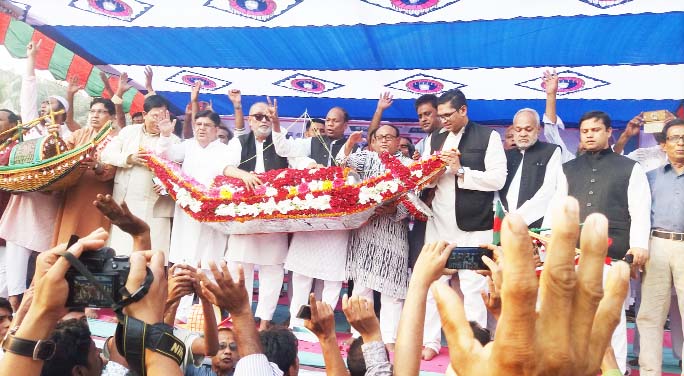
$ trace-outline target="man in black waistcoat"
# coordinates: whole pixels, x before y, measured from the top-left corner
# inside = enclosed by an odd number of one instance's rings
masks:
[[[515,147],[506,151],[508,175],[504,186],[500,193],[500,198],[505,209],[509,212],[515,212],[521,215],[530,228],[540,227],[545,213],[556,190],[557,176],[562,164],[560,146],[544,142],[538,140],[541,129],[539,115],[534,109],[525,108],[520,110],[515,114],[512,125]]]
[[[251,305],[255,265],[259,267],[259,299],[255,316],[261,318],[261,329],[268,329],[276,308],[284,277],[284,264],[288,249],[288,233],[270,233],[266,234],[233,235],[229,237],[226,255],[232,273],[236,273],[239,264],[244,268],[245,281]],[[250,109],[248,122],[252,132],[233,139],[229,142],[229,160],[223,174],[241,179],[249,190],[263,184],[257,174],[276,169],[286,168],[290,166],[303,167],[314,163],[307,158],[297,161],[279,156],[276,152],[273,143],[272,129],[279,123],[275,99],[273,105],[261,102],[253,104]],[[297,166],[292,164],[302,164]]]
[[[584,221],[589,214],[600,213],[608,218],[611,243],[607,255],[615,261],[624,258],[626,254],[632,254],[634,258],[633,265],[640,268],[644,266],[649,256],[648,249],[650,229],[650,190],[647,178],[641,166],[633,160],[613,152],[609,145],[612,130],[610,117],[605,112],[593,111],[584,114],[580,120],[580,141],[585,153],[563,164],[563,168],[559,175],[557,190],[553,203],[567,195],[575,197],[579,201],[580,223]],[[624,373],[626,369],[627,341],[626,332],[626,319],[623,311],[620,323],[614,332],[611,345],[620,369]],[[550,227],[552,222],[551,211],[547,211],[542,227]],[[604,274],[610,268],[606,266]]]
[[[297,232],[293,234],[285,264],[286,269],[292,271],[292,295],[290,305],[290,327],[303,326],[303,320],[295,317],[302,305],[308,304],[309,296],[314,279],[321,281],[323,286],[320,299],[333,307],[337,305],[342,285],[345,280],[345,268],[347,256],[347,244],[349,236],[349,230],[332,230],[328,231],[319,231]],[[303,158],[308,157],[316,161],[318,165],[326,167],[335,166],[335,158],[347,141],[345,133],[349,119],[347,111],[340,107],[334,107],[326,114],[325,125],[321,132],[309,138],[298,139],[286,138],[285,134],[275,123],[273,134],[276,152],[282,156]]]
[[[500,135],[492,129],[475,123],[470,120],[465,96],[459,89],[446,91],[438,100],[437,110],[442,123],[447,132],[433,133],[424,153],[428,155],[437,150],[441,150],[441,155],[448,165],[447,171],[436,181],[432,206],[434,216],[426,223],[425,243],[429,243],[444,240],[462,247],[476,246],[491,243],[493,239],[493,202],[495,193],[505,185],[507,171],[505,155]],[[487,312],[480,293],[486,289],[486,279],[470,270],[460,270],[459,274],[460,286],[463,293],[466,315],[469,321],[476,321],[484,328],[487,324]],[[428,294],[425,327],[423,342],[425,356],[428,351],[440,351],[440,322],[432,294]],[[449,278],[442,278],[438,283],[447,283]]]

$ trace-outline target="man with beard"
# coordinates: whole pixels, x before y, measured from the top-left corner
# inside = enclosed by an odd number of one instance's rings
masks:
[[[255,265],[259,270],[259,299],[255,316],[261,318],[260,329],[264,330],[269,328],[276,308],[284,276],[284,265],[288,250],[288,233],[267,233],[265,234],[231,235],[228,240],[228,248],[226,256],[231,272],[237,274],[238,264],[243,266],[250,305],[252,300]],[[280,129],[277,111],[277,103],[274,99],[274,104],[259,102],[252,105],[249,112],[249,125],[252,132],[233,139],[229,142],[227,166],[223,171],[225,175],[241,179],[247,189],[252,190],[263,183],[256,174],[282,168],[307,166],[315,163],[307,158],[288,159],[277,154],[274,139]]]
[[[511,213],[515,212],[521,215],[530,227],[540,227],[546,210],[555,192],[557,175],[562,166],[560,146],[543,142],[538,140],[541,129],[539,115],[534,109],[526,108],[520,110],[515,114],[512,125],[515,147],[506,151],[508,175],[504,186],[500,193],[500,198],[505,209]]]
[[[15,310],[19,308],[20,298],[26,288],[26,279],[29,260],[32,252],[41,252],[49,248],[55,226],[55,220],[62,197],[61,193],[27,192],[12,195],[0,221],[0,238],[5,239],[7,243],[4,252],[0,257],[4,262],[6,273],[6,281],[0,281],[0,285],[7,285],[9,300]],[[21,120],[27,122],[60,110],[65,110],[60,114],[54,115],[54,124],[53,129],[58,131],[59,136],[66,137],[72,133],[65,123],[68,102],[62,97],[53,95],[43,100],[38,107],[38,90],[35,72],[35,65],[41,41],[31,42],[26,46],[27,58],[26,73],[22,79],[20,99]],[[48,117],[31,128],[23,137],[24,141],[41,138],[50,135],[48,127],[53,120]]]

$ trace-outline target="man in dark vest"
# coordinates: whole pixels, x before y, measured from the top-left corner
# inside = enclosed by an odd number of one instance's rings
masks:
[[[292,271],[292,295],[290,303],[290,327],[304,326],[303,320],[295,317],[302,305],[308,304],[309,296],[314,279],[322,281],[323,287],[320,299],[333,307],[337,305],[342,284],[345,280],[345,265],[347,257],[347,244],[349,237],[349,230],[332,230],[330,231],[318,231],[298,232],[293,234],[285,264],[286,269]],[[317,164],[326,167],[335,166],[335,158],[347,141],[345,133],[349,119],[348,113],[342,107],[335,107],[329,110],[325,119],[325,126],[320,133],[309,138],[297,139],[285,138],[285,132],[280,131],[279,127],[274,126],[273,136],[276,150],[279,155],[299,158],[308,157],[315,160]]]
[[[259,269],[259,299],[255,316],[261,318],[261,329],[267,329],[274,314],[282,285],[284,274],[284,264],[288,248],[288,238],[286,233],[271,233],[267,234],[241,235],[230,235],[228,243],[228,249],[226,255],[232,273],[237,272],[238,264],[244,268],[245,282],[251,303],[252,297],[255,264]],[[249,190],[263,184],[256,174],[271,170],[285,168],[294,162],[278,155],[273,144],[272,127],[278,123],[277,106],[259,102],[250,107],[249,122],[251,132],[233,139],[228,144],[230,158],[224,171],[225,175],[241,179]]]
[[[580,120],[580,143],[586,152],[574,159],[563,164],[563,170],[559,173],[557,191],[553,199],[553,203],[567,195],[575,197],[579,201],[580,215],[580,223],[584,221],[589,214],[600,213],[608,218],[611,244],[608,250],[608,256],[615,260],[623,259],[628,253],[633,255],[633,265],[640,268],[644,266],[649,256],[648,250],[650,227],[650,190],[647,178],[641,166],[633,160],[613,152],[609,145],[612,130],[610,117],[605,112],[593,111],[584,114]],[[620,369],[624,373],[626,369],[627,343],[626,319],[623,309],[620,323],[614,332],[611,345]],[[547,211],[542,227],[550,227],[552,222],[551,211]],[[603,273],[610,269],[607,265]]]
[[[540,228],[545,213],[556,190],[557,174],[562,165],[560,146],[543,142],[538,140],[541,129],[539,115],[534,109],[526,108],[520,110],[515,114],[512,125],[515,147],[506,151],[508,175],[504,186],[500,193],[500,198],[505,209],[509,212],[516,212],[522,216],[530,228]]]
[[[492,129],[476,124],[469,119],[468,108],[465,96],[459,89],[446,91],[438,100],[438,114],[447,132],[432,134],[430,144],[426,145],[425,156],[440,149],[442,158],[448,164],[447,171],[436,181],[434,198],[432,202],[433,217],[429,219],[426,226],[425,244],[443,240],[463,246],[476,246],[491,243],[493,238],[493,202],[495,193],[505,186],[507,172],[506,159],[500,136]],[[486,279],[470,270],[460,270],[459,275],[460,287],[464,295],[464,304],[468,320],[477,322],[484,328],[487,324],[487,312],[481,296],[481,291],[486,290]],[[434,300],[430,292],[427,299],[425,329],[423,343],[426,353],[428,348],[438,352],[440,348],[440,323]],[[448,278],[443,276],[438,283],[448,283]]]

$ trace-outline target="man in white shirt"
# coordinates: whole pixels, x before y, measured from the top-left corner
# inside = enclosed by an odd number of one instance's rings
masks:
[[[314,279],[323,281],[322,300],[334,308],[337,304],[342,284],[345,280],[345,264],[347,256],[347,244],[349,237],[349,230],[333,230],[329,231],[317,231],[297,232],[293,234],[285,264],[286,269],[292,271],[292,295],[290,303],[290,327],[303,326],[304,321],[295,317],[302,305],[308,304],[308,299]],[[286,138],[286,132],[281,131],[279,125],[274,124],[273,135],[273,141],[277,154],[284,157],[311,157],[317,164],[327,167],[335,166],[335,159],[347,140],[345,133],[348,126],[349,116],[346,110],[340,107],[333,107],[326,115],[325,124],[320,133],[316,132],[312,137],[300,139]]]
[[[602,213],[609,219],[609,237],[613,240],[608,251],[608,256],[615,260],[623,259],[626,254],[632,254],[634,267],[643,267],[648,260],[649,255],[648,250],[650,227],[650,188],[645,174],[641,166],[634,161],[613,152],[609,145],[609,141],[612,131],[610,117],[605,112],[593,111],[584,114],[579,121],[581,142],[586,152],[570,161],[563,164],[563,169],[559,172],[557,190],[553,200],[555,202],[569,195],[578,199],[580,211],[580,223],[591,213]],[[621,372],[626,372],[627,338],[625,313],[623,309],[620,323],[613,334],[612,347]],[[550,209],[545,216],[542,227],[549,228],[552,222]]]
[[[222,174],[229,156],[229,147],[217,139],[218,127],[221,123],[219,115],[211,110],[204,110],[196,114],[193,126],[194,138],[174,144],[171,136],[175,123],[167,119],[160,122],[160,139],[156,146],[156,152],[163,157],[182,164],[182,171],[205,186],[210,186],[215,177]],[[227,243],[227,235],[213,228],[190,217],[180,206],[176,205],[174,216],[174,225],[171,235],[169,262],[186,264],[195,266],[199,265],[201,269],[209,270],[209,261],[219,263],[223,258]]]
[[[232,271],[236,271],[241,264],[245,272],[245,280],[251,305],[252,298],[255,265],[259,270],[259,299],[255,316],[261,318],[260,328],[264,330],[269,328],[276,308],[284,277],[284,264],[288,251],[287,233],[270,233],[266,234],[234,235],[229,236],[226,258]],[[306,159],[290,160],[277,154],[274,146],[273,129],[279,129],[279,124],[275,100],[273,105],[261,102],[252,105],[249,114],[249,122],[251,133],[232,139],[228,145],[228,157],[224,174],[241,179],[250,190],[262,183],[256,174],[276,169],[288,168],[289,164],[293,163],[310,165],[312,161]]]
[[[539,114],[534,110],[527,107],[518,111],[514,117],[512,127],[516,147],[506,151],[508,175],[504,186],[500,193],[500,198],[505,209],[511,213],[515,212],[521,215],[529,227],[540,227],[545,213],[555,192],[558,172],[562,166],[560,146],[543,142],[538,140],[541,129]]]
[[[504,186],[507,174],[506,159],[501,139],[498,133],[492,129],[481,126],[469,120],[467,102],[464,94],[458,88],[446,92],[438,100],[438,114],[444,127],[448,132],[433,134],[430,147],[425,149],[423,155],[428,156],[435,150],[441,150],[441,156],[447,163],[447,170],[436,182],[434,198],[432,202],[433,217],[428,220],[426,229],[425,244],[442,240],[462,246],[478,246],[493,242],[493,205],[494,193]],[[463,293],[466,315],[469,321],[475,321],[485,328],[487,320],[487,312],[481,297],[481,291],[486,290],[486,279],[470,270],[459,270],[460,287]],[[434,299],[430,293],[427,300],[425,328],[423,342],[424,348],[437,352],[440,348],[440,322]],[[447,283],[449,278],[444,276],[438,283]]]

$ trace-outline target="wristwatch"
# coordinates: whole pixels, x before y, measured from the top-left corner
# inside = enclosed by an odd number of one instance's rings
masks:
[[[40,340],[36,341],[24,339],[16,337],[11,333],[6,336],[2,344],[2,348],[6,351],[17,355],[30,357],[34,360],[40,360],[45,361],[49,360],[54,356],[56,349],[56,345],[54,341],[50,340]]]
[[[456,172],[456,175],[459,177],[463,177],[465,172],[464,168],[463,167],[459,167]]]

